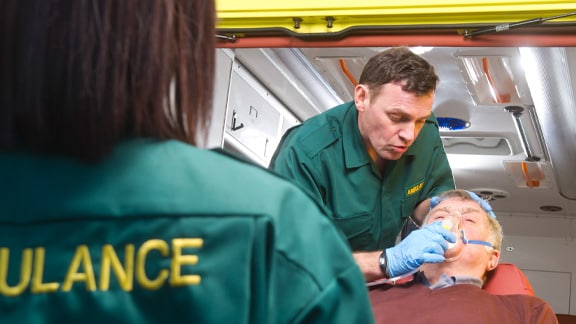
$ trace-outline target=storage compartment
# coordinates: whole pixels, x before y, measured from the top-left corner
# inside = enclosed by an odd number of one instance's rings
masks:
[[[298,119],[291,114],[257,79],[238,62],[234,62],[230,83],[230,91],[226,114],[224,138],[224,148],[235,151],[261,165],[267,166],[285,130],[299,123]]]

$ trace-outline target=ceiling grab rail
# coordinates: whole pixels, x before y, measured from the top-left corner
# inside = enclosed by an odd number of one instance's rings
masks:
[[[531,188],[535,188],[540,186],[540,180],[544,178],[543,172],[538,164],[536,164],[536,169],[534,172],[530,172],[529,167],[530,162],[536,162],[541,160],[540,158],[534,155],[532,148],[528,140],[522,123],[520,119],[523,113],[524,108],[519,106],[506,106],[504,111],[510,112],[512,116],[517,130],[527,157],[521,164],[522,172],[526,181],[526,186]]]
[[[521,119],[520,119],[523,113],[524,108],[520,106],[506,106],[504,111],[511,113],[517,130],[519,134],[524,149],[527,156],[526,161],[534,162],[535,161],[540,161],[540,158],[534,155],[533,150],[527,138]]]

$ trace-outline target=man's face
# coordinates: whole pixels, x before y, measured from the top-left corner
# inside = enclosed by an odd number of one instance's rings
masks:
[[[421,96],[417,96],[413,93],[402,91],[401,84],[389,83],[382,86],[377,90],[371,92],[366,85],[358,85],[355,89],[355,101],[358,111],[358,125],[365,144],[373,160],[378,156],[385,160],[398,160],[413,143],[424,125],[425,121],[431,114],[434,97],[434,92]]]

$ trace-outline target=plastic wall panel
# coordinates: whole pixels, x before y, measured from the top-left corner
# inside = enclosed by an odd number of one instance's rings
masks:
[[[297,123],[297,119],[289,114],[283,104],[279,101],[240,63],[235,62],[233,67],[230,82],[230,93],[226,112],[225,129],[225,148],[227,144],[236,150],[259,163],[266,166],[271,158],[285,129]]]

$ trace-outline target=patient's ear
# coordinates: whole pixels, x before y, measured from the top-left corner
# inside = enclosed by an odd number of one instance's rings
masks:
[[[487,271],[491,271],[491,270],[495,269],[498,264],[500,256],[500,252],[496,250],[492,249],[489,253],[490,253],[490,256],[487,265]]]

